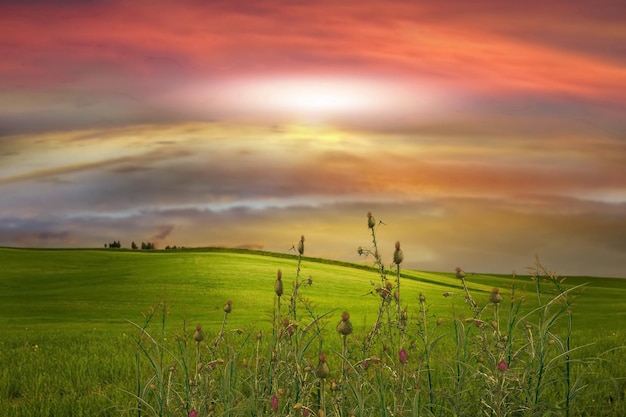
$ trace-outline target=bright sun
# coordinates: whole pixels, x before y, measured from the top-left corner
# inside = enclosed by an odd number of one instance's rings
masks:
[[[279,77],[235,79],[201,88],[196,88],[188,92],[199,100],[202,95],[205,109],[219,116],[268,120],[300,120],[321,122],[377,118],[395,116],[422,109],[433,103],[434,95],[426,89],[403,85],[395,80],[373,78],[345,77],[304,77],[286,76]]]

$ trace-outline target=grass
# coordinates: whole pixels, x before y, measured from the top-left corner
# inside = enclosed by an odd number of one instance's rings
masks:
[[[501,400],[501,415],[512,400],[506,396],[516,382],[495,373],[476,380],[485,370],[474,363],[463,370],[455,365],[471,363],[460,356],[494,352],[491,344],[480,351],[478,340],[496,344],[495,336],[463,321],[474,316],[467,306],[460,281],[451,273],[402,270],[402,304],[416,321],[410,321],[405,334],[392,330],[397,342],[406,344],[410,360],[405,367],[392,351],[387,367],[381,366],[376,382],[355,371],[361,360],[372,356],[359,345],[380,311],[380,297],[371,294],[380,282],[379,269],[303,257],[300,282],[312,278],[313,285],[300,287],[299,320],[312,326],[306,334],[299,330],[291,345],[277,333],[283,328],[276,321],[276,297],[273,290],[277,269],[283,270],[284,290],[282,315],[288,317],[288,295],[297,272],[297,256],[233,250],[132,251],[118,250],[37,250],[0,248],[0,414],[19,416],[80,416],[137,415],[137,396],[146,401],[144,412],[165,400],[157,395],[167,388],[167,371],[171,362],[186,359],[190,377],[221,384],[218,409],[231,411],[231,415],[245,415],[247,410],[270,411],[269,399],[276,395],[284,415],[295,407],[294,393],[278,395],[278,391],[298,363],[317,367],[317,350],[325,349],[334,379],[345,382],[334,392],[330,379],[323,390],[315,392],[312,377],[304,373],[294,386],[300,390],[298,401],[328,392],[324,402],[355,411],[382,404],[378,414],[398,415],[404,409],[422,410],[419,401],[430,401],[424,412],[451,416],[455,398],[443,400],[448,378],[468,379],[461,395],[471,395],[472,384],[492,384],[494,398],[475,398],[492,405]],[[571,277],[562,284],[564,292],[586,283],[573,293],[571,340],[574,348],[571,363],[575,371],[584,370],[584,380],[569,382],[591,384],[577,415],[623,415],[626,363],[621,346],[626,335],[626,281],[591,277]],[[480,306],[486,306],[494,286],[510,295],[511,276],[468,274],[466,278],[469,291]],[[516,277],[516,296],[521,300],[519,316],[538,324],[536,285],[529,277]],[[348,311],[355,330],[344,345],[334,328],[343,311]],[[196,372],[196,346],[203,360],[221,358],[224,362],[214,374]],[[233,300],[232,311],[227,317],[225,342],[211,346],[223,323],[225,300]],[[563,317],[550,328],[533,328],[537,335],[546,330],[563,335],[568,323]],[[558,296],[557,287],[544,284],[539,296],[544,304]],[[198,345],[190,338],[196,324],[201,322],[207,339]],[[417,394],[417,385],[427,373],[430,386],[426,400]],[[266,342],[279,349],[279,361],[269,363]],[[148,329],[153,341],[141,338],[129,320]],[[457,351],[457,362],[440,360],[460,346],[471,348],[466,353]],[[193,394],[190,385],[173,387],[177,393]],[[510,315],[504,301],[501,310],[502,326]],[[166,318],[159,316],[162,299],[169,310]],[[263,330],[263,345],[256,345],[257,330]],[[264,373],[261,377],[252,370],[256,360]],[[208,413],[215,403],[198,404]],[[400,395],[397,390],[410,390],[412,396]],[[594,358],[591,369],[581,361]],[[163,363],[149,365],[163,354]],[[541,365],[528,356],[527,365]],[[561,361],[556,372],[565,372]],[[302,356],[292,360],[289,355],[295,353]],[[263,393],[258,384],[270,387]],[[420,292],[426,301],[420,304]]]

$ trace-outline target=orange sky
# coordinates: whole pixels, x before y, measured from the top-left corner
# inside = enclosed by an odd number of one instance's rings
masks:
[[[388,225],[379,232],[392,253],[394,240],[402,240],[408,266],[421,269],[511,272],[533,264],[535,253],[559,273],[625,276],[626,252],[626,83],[624,11],[618,1],[533,1],[518,5],[494,1],[438,3],[405,1],[347,2],[240,1],[163,3],[41,1],[0,6],[0,246],[100,246],[109,241],[156,241],[158,245],[228,245],[286,251],[304,233],[312,255],[357,261],[356,248],[369,242],[364,216],[370,209]]]

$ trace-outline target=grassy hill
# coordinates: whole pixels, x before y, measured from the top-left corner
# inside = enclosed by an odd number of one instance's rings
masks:
[[[296,275],[296,256],[253,251],[217,249],[161,251],[137,251],[108,249],[46,250],[0,248],[0,362],[2,369],[0,376],[0,414],[21,416],[66,415],[120,415],[120,403],[128,402],[129,396],[121,390],[132,390],[134,376],[132,327],[128,321],[142,323],[142,314],[161,299],[170,307],[165,329],[176,332],[186,323],[189,328],[200,322],[208,334],[217,332],[224,316],[222,305],[232,299],[232,312],[228,318],[228,329],[240,328],[247,334],[272,327],[275,302],[274,285],[278,268],[282,271],[287,295]],[[300,294],[309,301],[317,315],[327,314],[328,333],[333,331],[342,311],[349,311],[357,332],[366,332],[376,318],[380,298],[371,292],[380,279],[376,270],[372,267],[304,257],[301,266],[301,280],[312,279],[312,285],[301,287]],[[594,340],[598,353],[622,344],[626,333],[626,280],[590,277],[572,277],[562,282],[565,289],[586,283],[584,288],[575,292],[573,341],[580,346]],[[426,296],[429,317],[442,319],[444,323],[471,317],[460,281],[451,273],[402,270],[402,301],[412,315],[419,313],[419,294]],[[511,277],[485,274],[467,275],[467,284],[474,298],[482,305],[486,304],[492,288],[499,287],[506,299],[512,284]],[[530,311],[536,298],[535,283],[528,277],[516,277],[517,298],[526,298],[521,308]],[[555,289],[544,284],[543,299],[548,300],[557,293]]]

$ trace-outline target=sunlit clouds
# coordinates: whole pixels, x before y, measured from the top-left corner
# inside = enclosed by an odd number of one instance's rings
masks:
[[[311,255],[358,261],[357,247],[369,242],[364,216],[370,210],[385,223],[379,234],[392,254],[394,241],[401,240],[407,267],[448,271],[459,265],[468,271],[521,272],[538,256],[559,273],[622,276],[626,258],[626,78],[624,8],[619,2],[533,1],[518,5],[494,1],[429,3],[386,1],[302,3],[278,0],[260,3],[228,1],[166,3],[45,1],[0,6],[0,196],[0,245],[101,247],[107,241],[154,241],[158,247],[216,245],[286,251],[305,233]]]

